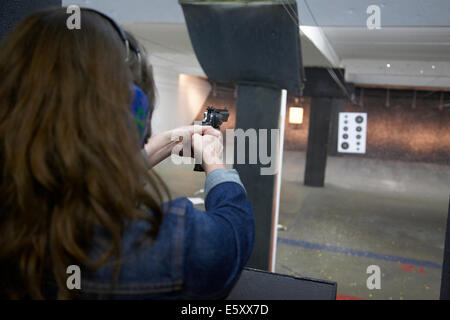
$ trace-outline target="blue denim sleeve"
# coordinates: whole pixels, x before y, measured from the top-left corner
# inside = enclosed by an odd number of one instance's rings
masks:
[[[217,299],[224,298],[232,288],[240,273],[247,262],[252,251],[254,239],[254,223],[253,210],[244,188],[235,170],[226,170],[220,171],[216,170],[208,175],[205,185],[206,198],[205,203],[206,211],[197,210],[190,202],[186,211],[184,275],[183,296],[189,299]]]

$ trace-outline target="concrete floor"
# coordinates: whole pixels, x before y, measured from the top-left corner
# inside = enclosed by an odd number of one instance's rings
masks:
[[[303,186],[305,153],[286,151],[284,155],[279,223],[287,229],[278,233],[276,272],[299,276],[330,280],[338,282],[338,298],[385,299],[438,299],[439,295],[445,231],[450,188],[450,167],[446,166],[346,157],[328,157],[326,185],[323,189]],[[175,166],[168,160],[155,168],[168,184],[173,197],[185,196],[194,197],[196,192],[203,188],[204,174],[192,172],[192,165]],[[367,275],[366,270],[369,265],[379,265],[382,274],[380,290],[369,290],[366,286]]]

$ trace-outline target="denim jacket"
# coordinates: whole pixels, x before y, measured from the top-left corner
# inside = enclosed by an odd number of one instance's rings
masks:
[[[137,246],[136,242],[148,228],[143,221],[130,223],[126,228],[122,241],[122,259],[119,277],[115,287],[111,286],[114,273],[114,265],[106,264],[92,273],[82,270],[80,295],[85,299],[220,299],[226,297],[238,278],[251,253],[254,239],[254,225],[253,210],[236,170],[216,169],[207,176],[205,184],[205,211],[197,210],[188,198],[180,198],[173,201],[166,211],[157,239],[149,245]],[[100,249],[103,238],[99,235],[96,240]]]

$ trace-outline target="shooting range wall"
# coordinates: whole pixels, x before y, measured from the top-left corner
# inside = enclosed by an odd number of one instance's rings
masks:
[[[412,100],[413,92],[406,90],[390,90],[390,106],[386,108],[386,90],[364,88],[364,106],[352,105],[348,100],[342,112],[368,112],[367,154],[361,155],[343,155],[336,152],[337,127],[335,123],[331,124],[328,155],[347,157],[363,157],[390,160],[398,160],[416,162],[422,162],[449,165],[450,153],[450,108],[446,107],[439,110],[440,92],[417,91],[416,108],[412,109]],[[310,105],[311,101],[310,97],[296,100],[294,95],[288,95],[284,150],[306,151],[308,137]],[[222,128],[234,128],[235,122],[235,101],[233,85],[217,85],[215,92],[210,93],[202,109],[196,119],[201,121],[203,112],[207,105],[213,105],[219,107],[227,106],[230,110],[230,119]],[[300,106],[304,108],[303,124],[299,125],[288,124],[288,117],[289,107]],[[450,93],[446,92],[443,101],[450,100]],[[357,88],[356,93],[359,98],[361,89]]]

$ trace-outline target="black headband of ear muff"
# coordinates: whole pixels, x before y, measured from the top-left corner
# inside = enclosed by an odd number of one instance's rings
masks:
[[[132,85],[131,89],[133,93],[133,100],[131,106],[131,110],[135,119],[142,147],[144,145],[148,129],[148,121],[150,113],[150,105],[146,95],[141,88],[136,85]],[[127,57],[125,62],[129,62],[129,54],[131,49],[137,56],[139,65],[141,62],[141,51],[133,41],[130,41],[126,33],[119,25],[116,21],[107,15],[97,10],[89,8],[83,8],[83,10],[93,12],[99,15],[109,22],[111,25],[117,32],[121,39],[124,43],[126,47],[127,53]]]
[[[94,9],[88,8],[83,8],[83,10],[93,12],[99,15],[109,22],[112,26],[117,32],[121,39],[124,43],[126,47],[127,53],[126,63],[127,61],[128,63],[130,49],[134,52],[135,52],[138,58],[140,64],[141,60],[141,52],[139,48],[132,42],[129,39],[126,33],[115,20],[110,17],[104,13]]]

